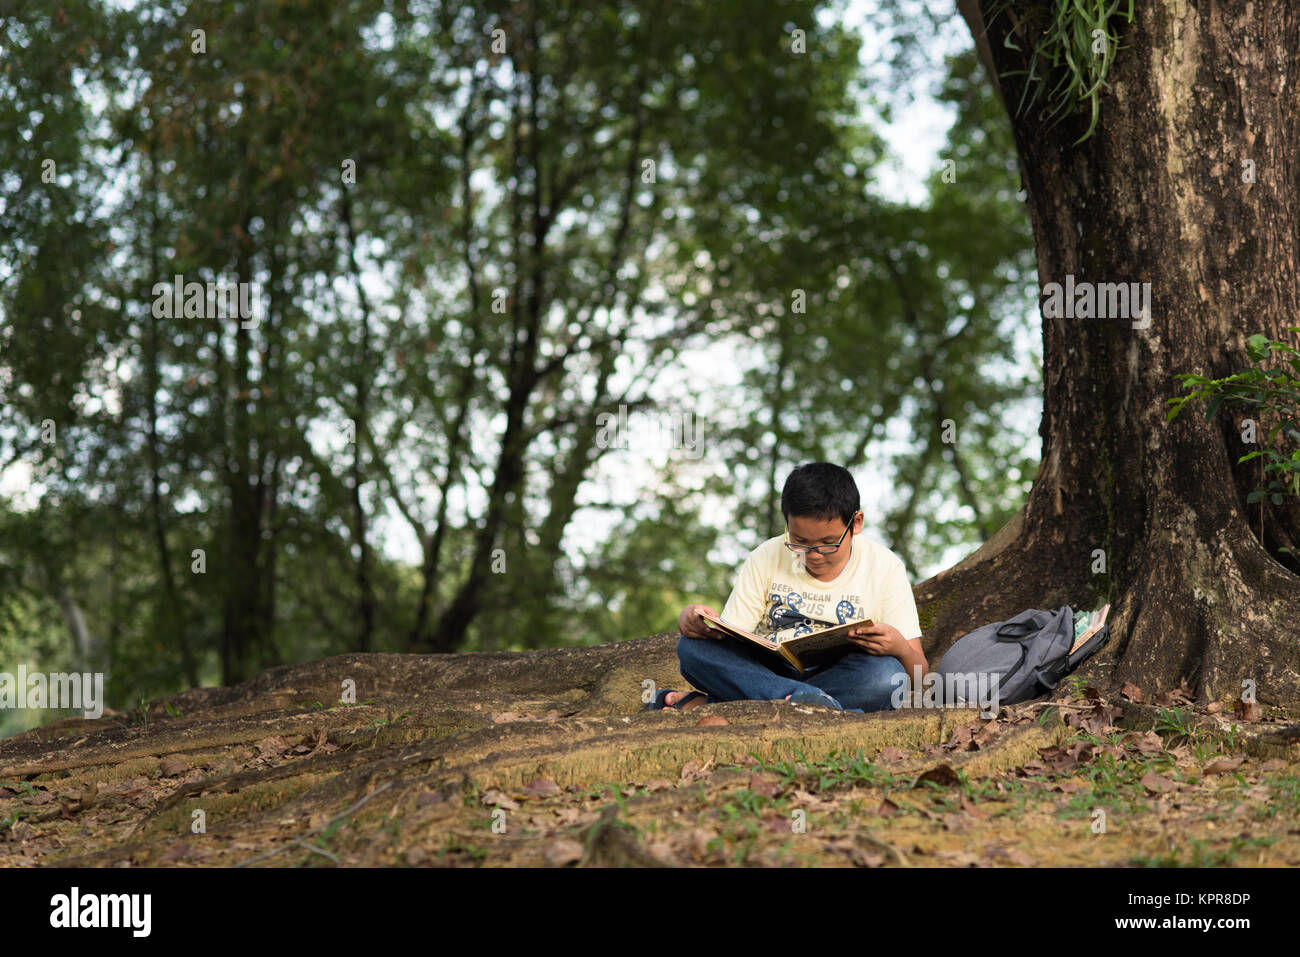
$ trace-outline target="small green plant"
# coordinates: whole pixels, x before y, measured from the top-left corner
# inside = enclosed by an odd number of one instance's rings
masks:
[[[19,822],[23,816],[32,815],[34,812],[29,809],[23,808],[17,808],[5,818],[0,818],[0,833],[9,830]]]
[[[487,857],[488,852],[485,848],[465,842],[454,836],[448,835],[445,847],[442,852],[442,863],[446,864],[446,858],[453,854],[465,854],[471,861],[479,862]]]
[[[1189,393],[1169,399],[1168,422],[1176,418],[1190,400],[1207,400],[1206,421],[1211,420],[1223,406],[1243,406],[1253,410],[1260,448],[1239,457],[1238,464],[1259,458],[1261,462],[1260,484],[1247,498],[1248,504],[1260,503],[1260,538],[1263,539],[1264,503],[1265,497],[1274,505],[1282,505],[1285,496],[1300,496],[1300,349],[1255,333],[1247,341],[1248,356],[1259,365],[1223,378],[1211,379],[1201,375],[1181,374],[1175,377]],[[1279,364],[1266,368],[1261,364],[1271,359],[1281,360],[1291,371]],[[1296,445],[1289,454],[1279,447],[1288,443]],[[1279,551],[1293,554],[1293,549],[1282,547]],[[1288,331],[1300,333],[1299,327],[1288,327]]]
[[[465,807],[486,807],[482,799],[482,793],[477,784],[472,781],[467,781],[462,792],[462,802]]]
[[[1225,753],[1231,753],[1240,749],[1241,745],[1237,737],[1241,729],[1237,724],[1233,724],[1222,732],[1224,749]]]
[[[621,812],[625,817],[627,814],[627,805],[622,793],[622,789],[620,785],[616,783],[611,785],[608,789],[613,799],[618,806]]]
[[[1177,708],[1160,708],[1154,727],[1155,732],[1163,737],[1170,736],[1169,746],[1176,746],[1180,743],[1191,743],[1196,735],[1189,711]]]
[[[154,699],[141,696],[138,700],[138,705],[131,712],[133,722],[147,727],[149,723],[149,712],[154,703]],[[169,717],[178,717],[183,713],[169,702],[164,700],[160,702]]]
[[[1040,115],[1054,126],[1066,116],[1087,108],[1090,116],[1087,128],[1074,145],[1091,137],[1099,118],[1099,97],[1120,45],[1118,32],[1112,25],[1112,18],[1117,14],[1130,24],[1135,18],[1133,0],[1129,0],[1126,12],[1120,12],[1121,0],[1052,0],[1046,21],[1039,14],[1040,5],[1021,5],[1021,17],[1017,17],[1014,0],[999,0],[991,7],[986,24],[1004,15],[1010,18],[1011,26],[1005,36],[1004,47],[1021,50],[1013,38],[1019,35],[1023,41],[1036,32],[1027,68],[1006,73],[1025,76],[1023,92],[1016,113],[1021,115],[1044,95],[1047,101]]]
[[[1234,866],[1243,863],[1239,858],[1243,852],[1270,847],[1276,840],[1270,837],[1252,837],[1248,838],[1234,837],[1227,848],[1219,850],[1210,849],[1204,841],[1195,837],[1190,840],[1190,847],[1180,847],[1172,841],[1168,853],[1156,856],[1130,858],[1129,865],[1142,867],[1188,867],[1197,868]]]
[[[1071,675],[1066,679],[1067,689],[1071,697],[1075,699],[1081,699],[1085,697],[1085,690],[1087,686],[1087,680],[1080,676]]]
[[[375,729],[395,724],[410,716],[410,712],[404,712],[394,717],[390,712],[386,712],[386,717],[383,719],[379,719],[371,723],[370,727]]]
[[[889,787],[896,783],[895,777],[866,758],[863,749],[859,749],[852,755],[843,755],[837,750],[832,750],[824,759],[817,761],[808,758],[796,748],[794,761],[760,762],[752,767],[756,771],[771,771],[783,775],[782,786],[801,781],[811,790],[824,791],[846,786],[861,785],[872,787]]]
[[[1282,777],[1268,783],[1274,792],[1274,800],[1269,803],[1271,810],[1270,816],[1276,814],[1279,806],[1293,814],[1300,813],[1300,777]]]

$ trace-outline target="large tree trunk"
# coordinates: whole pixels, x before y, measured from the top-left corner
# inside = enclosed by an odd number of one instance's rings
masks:
[[[1300,138],[1300,60],[1294,56],[1300,9],[1287,4],[1150,3],[1136,4],[1136,22],[1120,27],[1122,43],[1101,99],[1100,121],[1091,139],[1072,146],[1086,128],[1086,117],[1073,117],[1048,130],[1035,109],[1012,119],[1035,234],[1040,282],[1150,282],[1150,328],[1133,328],[1132,320],[1044,318],[1043,460],[1025,510],[976,553],[917,588],[932,659],[969,628],[1032,607],[1112,601],[1112,642],[1088,670],[1147,688],[1165,688],[1185,677],[1200,701],[1241,694],[1243,679],[1253,679],[1261,702],[1300,700],[1300,577],[1278,561],[1276,548],[1300,539],[1295,499],[1265,511],[1265,547],[1259,540],[1260,509],[1245,506],[1245,494],[1258,484],[1258,463],[1238,466],[1240,413],[1205,422],[1203,404],[1166,423],[1166,400],[1179,392],[1174,376],[1185,371],[1221,377],[1249,366],[1244,340],[1255,331],[1294,343],[1298,301],[1294,272],[1300,260],[1295,150]],[[1022,3],[988,23],[988,43],[1006,104],[1019,104],[1027,53],[1037,38],[1031,12],[1048,5]],[[1105,573],[1094,574],[1094,549],[1104,549]],[[1247,159],[1254,163],[1255,183],[1242,182]],[[982,28],[967,5],[962,9],[977,36]],[[1002,42],[1017,21],[1016,51]]]

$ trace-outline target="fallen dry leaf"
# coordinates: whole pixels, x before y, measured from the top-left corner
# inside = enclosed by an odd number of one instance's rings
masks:
[[[1141,784],[1150,791],[1154,793],[1162,793],[1170,790],[1174,788],[1174,783],[1168,779],[1152,772],[1149,772],[1140,779]]]
[[[1164,743],[1160,735],[1151,730],[1140,735],[1134,734],[1127,739],[1126,743],[1132,744],[1137,750],[1143,753],[1156,753],[1164,749]]]
[[[805,807],[809,810],[814,811],[834,810],[838,806],[832,801],[825,801],[816,795],[802,789],[796,788],[789,794],[795,803]]]
[[[1036,861],[1025,852],[1017,848],[1005,848],[999,847],[993,850],[993,855],[997,858],[1005,861],[1013,866],[1026,867],[1035,865]]]
[[[160,764],[160,774],[164,777],[174,777],[185,773],[191,769],[191,765],[182,759],[171,757],[163,760]]]
[[[685,763],[682,768],[680,775],[680,779],[683,784],[687,784],[693,781],[703,779],[709,777],[712,773],[711,765],[712,761],[707,762],[702,768],[698,762],[692,760]]]
[[[653,856],[666,863],[673,863],[676,851],[673,845],[669,842],[665,840],[653,840],[645,843],[645,849]]]
[[[899,805],[887,798],[882,801],[877,811],[878,816],[887,818],[896,816],[899,812]]]
[[[520,808],[520,804],[503,792],[497,789],[489,789],[482,796],[481,800],[486,805],[500,807],[509,810],[516,810]]]
[[[562,793],[561,790],[554,780],[538,776],[522,789],[522,795],[535,798],[542,798]]]
[[[255,746],[263,757],[270,755],[278,755],[290,749],[291,745],[282,736],[274,735],[257,742]]]
[[[10,827],[10,834],[13,840],[21,844],[23,842],[33,837],[35,833],[34,829],[27,821],[20,821]]]
[[[319,753],[330,753],[339,750],[338,745],[331,743],[328,738],[329,730],[325,727],[320,727],[314,734],[314,738],[310,735],[302,741],[303,746],[312,745],[311,751],[307,754],[308,758],[314,757]]]
[[[1244,761],[1243,757],[1230,758],[1224,757],[1220,757],[1211,762],[1204,767],[1203,772],[1206,776],[1232,771],[1239,767]]]
[[[947,750],[969,750],[973,735],[973,728],[969,725],[964,725],[954,729],[952,736],[944,746]]]
[[[919,787],[922,783],[930,782],[942,787],[946,787],[961,783],[960,779],[952,767],[947,764],[939,764],[919,775],[913,787]]]
[[[782,779],[772,774],[751,774],[749,782],[749,790],[764,797],[774,797],[780,792]]]
[[[189,850],[184,843],[178,841],[169,846],[160,858],[160,863],[173,863],[183,859],[188,856]]]
[[[995,719],[987,721],[976,733],[973,739],[974,743],[977,747],[982,748],[992,739],[1000,733],[1003,727],[1002,723]]]
[[[1262,708],[1257,701],[1247,702],[1239,698],[1234,704],[1234,712],[1245,721],[1250,722],[1256,722],[1262,720],[1263,716]]]
[[[548,845],[543,852],[543,858],[548,866],[561,867],[581,860],[584,850],[582,844],[570,838],[557,838]]]
[[[404,856],[405,862],[411,866],[419,866],[429,859],[429,853],[424,847],[416,846],[409,849]]]

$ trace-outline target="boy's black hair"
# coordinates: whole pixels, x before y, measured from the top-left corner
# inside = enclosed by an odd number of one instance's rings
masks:
[[[829,520],[837,517],[849,525],[860,507],[859,491],[850,473],[842,467],[829,462],[813,462],[796,467],[788,476],[781,495],[781,508],[787,523],[791,516],[808,517],[823,520]]]

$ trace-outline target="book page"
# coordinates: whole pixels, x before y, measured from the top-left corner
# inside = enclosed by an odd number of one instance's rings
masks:
[[[720,617],[712,615],[703,611],[699,611],[700,616],[721,630],[732,634],[738,637],[742,637],[774,647],[778,643],[773,639],[757,635],[726,621]]]
[[[781,644],[806,643],[818,647],[828,643],[832,644],[841,642],[848,632],[856,628],[869,626],[873,624],[872,620],[868,618],[843,623],[799,636],[784,639]],[[808,640],[814,638],[822,639],[814,642]]]

